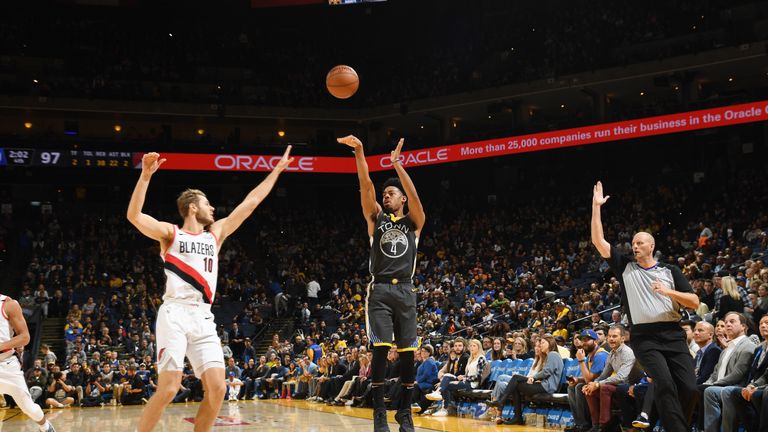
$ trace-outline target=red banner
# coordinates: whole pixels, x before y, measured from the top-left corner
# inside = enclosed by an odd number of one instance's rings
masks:
[[[768,101],[752,103],[598,125],[592,126],[481,141],[402,152],[401,157],[403,165],[412,167],[499,156],[644,137],[768,120]],[[270,171],[281,156],[165,153],[161,156],[168,159],[162,169],[185,170],[246,171]],[[288,171],[328,173],[356,173],[354,157],[331,157],[297,156]],[[366,157],[371,172],[392,169],[389,154]],[[140,167],[141,154],[135,154],[135,166]]]

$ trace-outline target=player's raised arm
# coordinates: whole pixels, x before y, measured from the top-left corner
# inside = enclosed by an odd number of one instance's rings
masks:
[[[391,161],[398,175],[398,176],[408,198],[409,217],[416,226],[417,237],[425,224],[426,218],[425,211],[417,193],[414,183],[408,174],[402,166],[400,159],[400,154],[404,141],[401,137],[395,150],[391,152]]]
[[[273,188],[280,174],[295,160],[289,156],[292,146],[288,145],[281,159],[267,177],[247,195],[243,201],[234,209],[230,215],[213,223],[210,228],[210,231],[217,236],[219,243],[223,242],[226,238],[234,232],[253,212],[269,194]]]
[[[604,196],[602,183],[599,180],[593,188],[592,216],[591,221],[591,238],[593,243],[602,257],[606,258],[610,257],[610,249],[611,247],[604,237],[603,228],[601,218],[601,207],[611,196]]]
[[[360,188],[362,210],[368,226],[368,234],[372,235],[376,218],[382,210],[376,199],[376,194],[374,185],[370,178],[368,166],[366,161],[362,142],[352,134],[345,137],[336,139],[337,141],[350,147],[354,150]]]
[[[140,232],[148,237],[160,242],[163,250],[172,239],[174,234],[173,226],[169,223],[165,222],[161,222],[150,216],[142,212],[147,190],[152,176],[165,161],[167,159],[161,159],[158,153],[152,152],[144,155],[142,159],[142,172],[131,197],[127,212],[127,218]]]

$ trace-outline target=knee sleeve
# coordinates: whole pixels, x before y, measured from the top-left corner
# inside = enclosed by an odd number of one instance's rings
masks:
[[[375,346],[373,349],[373,355],[371,367],[371,375],[372,383],[380,384],[384,382],[386,370],[387,356],[390,348],[387,346]]]
[[[401,383],[405,385],[406,384],[412,385],[415,380],[415,374],[414,351],[404,351],[399,353],[400,365],[400,371]]]

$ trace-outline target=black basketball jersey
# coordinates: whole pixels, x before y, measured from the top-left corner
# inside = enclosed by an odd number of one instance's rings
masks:
[[[392,215],[383,212],[378,215],[371,240],[371,249],[369,263],[369,269],[374,282],[391,283],[392,278],[402,282],[411,282],[415,269],[415,263],[417,256],[418,239],[415,234],[415,226],[408,215],[398,219]]]

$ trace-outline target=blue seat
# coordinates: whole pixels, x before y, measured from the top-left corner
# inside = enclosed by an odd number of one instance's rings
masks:
[[[514,375],[518,367],[517,365],[522,363],[522,360],[518,359],[514,360],[510,359],[506,359],[505,361],[504,359],[504,370],[503,374],[508,375]]]
[[[491,362],[491,371],[488,380],[494,382],[497,380],[498,376],[502,374],[503,370],[503,361],[501,360],[495,360]]]
[[[534,363],[534,359],[532,358],[528,358],[530,359],[523,360],[522,363],[520,370],[521,370],[520,375],[527,375]]]
[[[578,360],[574,358],[564,359],[564,366],[561,379],[561,384],[565,384],[567,376],[571,376],[580,377],[581,373]]]

